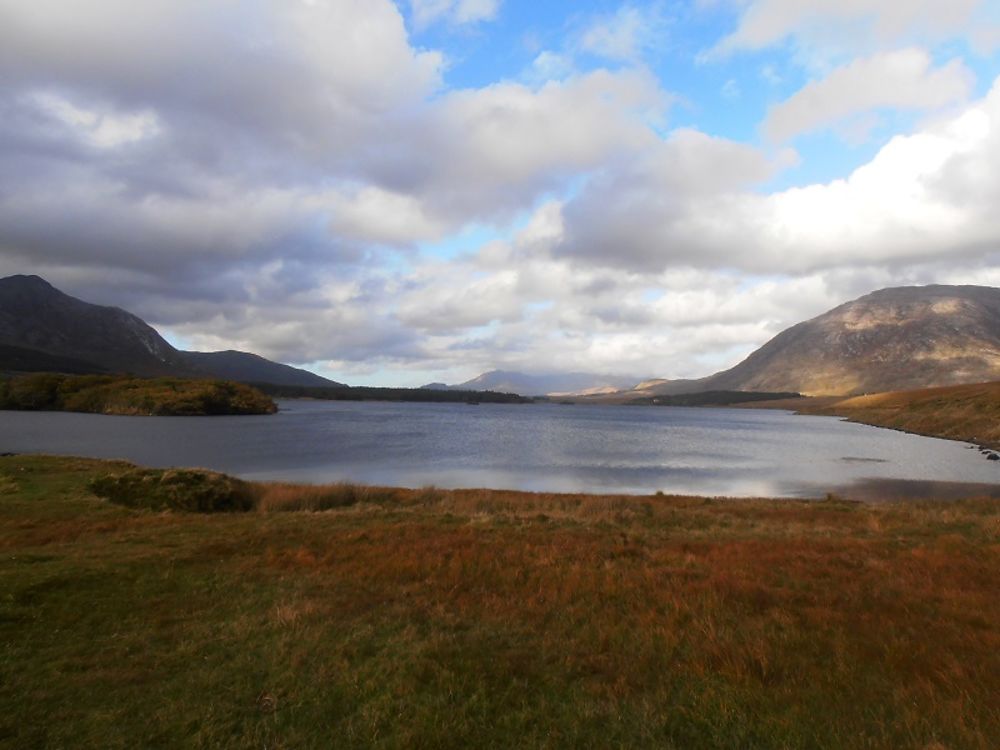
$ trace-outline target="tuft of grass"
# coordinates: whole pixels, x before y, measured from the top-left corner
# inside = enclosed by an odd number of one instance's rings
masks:
[[[383,503],[394,499],[395,492],[390,489],[371,487],[349,483],[339,483],[318,486],[314,485],[276,482],[257,483],[253,488],[254,507],[261,512],[320,511],[350,507],[360,504]]]
[[[88,484],[88,488],[96,495],[119,505],[157,511],[170,510],[203,513],[250,511],[254,505],[254,493],[246,482],[213,471],[194,469],[133,469],[120,474],[107,474],[93,478]]]

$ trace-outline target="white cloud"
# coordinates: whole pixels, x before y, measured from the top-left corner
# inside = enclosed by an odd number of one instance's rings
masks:
[[[440,54],[411,49],[398,10],[387,0],[342,0],[315,4],[264,2],[232,18],[228,1],[152,3],[146,8],[115,0],[96,2],[79,24],[69,24],[58,2],[21,4],[0,0],[7,23],[0,28],[0,183],[19,184],[17,193],[0,191],[0,214],[12,219],[0,228],[0,246],[14,253],[68,257],[90,249],[95,263],[103,258],[145,269],[159,263],[178,275],[219,257],[262,257],[269,252],[307,253],[339,263],[369,242],[399,246],[437,238],[468,223],[505,221],[531,206],[542,192],[558,189],[617,154],[655,140],[648,122],[661,116],[670,101],[647,73],[598,71],[537,87],[509,83],[439,94]],[[268,195],[267,231],[246,232],[262,220],[242,208]],[[138,145],[112,160],[86,154],[78,146],[107,148]],[[155,43],[159,36],[188,40],[177,47]],[[324,253],[316,228],[333,229]],[[162,252],[144,254],[136,248],[158,243]],[[196,234],[211,223],[210,241]],[[226,23],[240,25],[239,34],[227,33]],[[158,218],[168,213],[176,228]]]
[[[582,34],[578,43],[582,50],[608,59],[636,63],[653,47],[662,44],[666,31],[666,24],[661,8],[656,4],[643,7],[628,4],[622,6],[613,14],[596,18]]]
[[[400,13],[388,0],[342,0],[312,4],[267,0],[236,8],[224,0],[150,0],[141,4],[124,0],[95,0],[84,13],[69,13],[60,0],[0,0],[0,80],[5,88],[20,87],[74,91],[73,106],[91,109],[90,99],[113,111],[153,111],[165,128],[173,122],[193,134],[220,127],[269,141],[310,156],[350,153],[357,140],[397,109],[419,103],[438,88],[443,61],[442,54],[411,49]]]
[[[551,80],[563,80],[575,72],[575,63],[570,55],[544,50],[535,57],[525,76],[531,82],[544,83]]]
[[[560,186],[568,178],[600,167],[616,155],[643,148],[657,140],[648,123],[660,119],[670,101],[649,74],[637,71],[608,72],[599,70],[587,75],[548,83],[537,90],[517,83],[500,83],[482,89],[453,92],[441,98],[424,125],[428,141],[414,145],[415,154],[434,156],[426,175],[425,195],[433,210],[444,216],[467,218],[472,213],[489,219],[508,216],[512,209],[524,210],[537,195]]]
[[[845,179],[761,195],[746,189],[748,180],[763,179],[768,167],[763,158],[732,144],[712,142],[697,134],[688,136],[701,150],[682,149],[683,159],[667,145],[661,159],[650,159],[596,182],[565,208],[566,238],[559,252],[604,264],[654,270],[687,264],[708,268],[735,268],[750,272],[799,273],[869,264],[893,266],[980,257],[1000,246],[1000,228],[994,212],[1000,196],[1000,78],[989,95],[956,115],[928,124],[912,135],[893,138],[872,160]],[[742,167],[725,153],[741,154]]]
[[[338,196],[331,201],[331,229],[337,234],[362,242],[406,246],[415,242],[439,239],[445,234],[446,226],[427,215],[419,201],[410,195],[391,192],[375,187],[364,187],[347,196]]]
[[[938,41],[955,37],[982,33],[981,16],[985,16],[991,0],[908,0],[904,3],[897,0],[750,0],[744,6],[737,29],[714,47],[710,56],[722,56],[745,50],[759,50],[792,38],[808,55],[824,57],[846,50],[870,50],[912,41]]]
[[[34,99],[37,106],[62,124],[72,129],[77,136],[87,143],[102,149],[109,149],[143,140],[156,135],[160,129],[156,113],[147,109],[136,112],[124,113],[75,106],[71,101],[50,92],[35,94]]]
[[[471,24],[495,19],[499,12],[501,0],[410,0],[411,11],[417,28],[424,28],[436,22],[444,21],[458,25]]]
[[[964,100],[971,92],[974,76],[958,58],[934,69],[931,56],[922,49],[908,48],[856,60],[833,71],[823,79],[808,84],[788,99],[770,109],[763,127],[768,137],[776,141],[783,141],[811,131],[828,127],[846,119],[875,109],[932,110]]]

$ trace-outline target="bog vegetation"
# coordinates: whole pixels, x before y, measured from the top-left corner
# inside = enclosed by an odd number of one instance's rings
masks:
[[[985,383],[872,394],[841,399],[816,399],[814,403],[807,400],[797,406],[802,412],[843,416],[851,420],[882,427],[893,428],[924,435],[966,441],[1000,449],[1000,382]]]
[[[148,379],[113,375],[71,375],[44,373],[0,378],[0,409],[66,411],[124,415],[175,416],[242,414],[269,414],[278,410],[271,399],[252,387],[231,381],[176,378],[170,377]]]
[[[244,483],[207,472],[146,471],[123,463],[17,456],[0,459],[0,747],[307,747],[996,748],[1000,742],[1000,506],[996,500],[863,504],[838,501],[723,501],[663,496],[627,497]],[[202,500],[185,501],[185,485]]]

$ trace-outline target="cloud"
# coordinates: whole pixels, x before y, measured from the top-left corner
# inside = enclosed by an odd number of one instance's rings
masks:
[[[52,93],[38,93],[35,97],[38,106],[71,131],[82,140],[98,148],[112,148],[136,142],[156,135],[159,131],[158,119],[155,113],[147,109],[138,112],[120,113],[104,110],[81,108],[64,98]]]
[[[310,4],[269,0],[242,7],[237,15],[222,1],[156,0],[142,3],[102,0],[89,4],[87,14],[70,14],[58,0],[39,0],[29,3],[0,0],[0,86],[7,90],[53,92],[81,110],[153,111],[162,128],[185,133],[187,140],[217,141],[201,148],[217,148],[221,130],[230,133],[230,150],[240,143],[262,144],[288,158],[347,163],[357,143],[401,107],[413,106],[438,89],[443,61],[441,53],[412,50],[399,12],[387,1],[346,0]]]
[[[361,188],[349,195],[338,195],[331,201],[330,210],[332,214],[330,228],[336,235],[347,237],[362,242],[369,242],[407,247],[416,242],[440,239],[445,235],[447,226],[427,215],[419,200],[410,195],[392,192],[369,186]]]
[[[501,0],[410,0],[411,9],[416,27],[422,29],[436,22],[444,21],[457,25],[473,24],[478,22],[494,20],[500,11]]]
[[[613,60],[635,63],[661,42],[666,32],[666,21],[661,8],[658,4],[643,7],[627,4],[620,7],[614,14],[596,17],[582,33],[579,40],[579,47],[583,51]]]
[[[578,197],[566,205],[564,212],[566,232],[556,252],[597,263],[649,270],[692,264],[723,265],[736,261],[742,241],[733,236],[733,246],[714,247],[714,235],[737,219],[732,214],[747,198],[749,190],[773,176],[792,155],[783,153],[775,161],[756,148],[688,129],[675,130],[664,142],[608,169],[590,181]]]
[[[615,155],[636,150],[657,140],[649,124],[660,119],[671,102],[648,73],[628,70],[612,73],[600,70],[582,76],[547,83],[537,90],[517,83],[499,83],[480,89],[453,92],[441,98],[424,123],[424,135],[418,137],[414,157],[431,157],[417,189],[426,192],[426,200],[438,214],[454,217],[509,218],[511,211],[528,208],[537,196],[584,172],[598,168]]]
[[[751,149],[693,133],[676,134],[663,146],[658,157],[630,164],[592,183],[564,209],[565,236],[557,252],[598,263],[653,271],[685,264],[706,268],[731,268],[754,273],[805,273],[872,263],[897,268],[904,264],[980,257],[1000,246],[1000,230],[993,208],[1000,196],[1000,78],[988,95],[959,113],[928,124],[911,135],[895,137],[869,162],[844,179],[765,195],[749,189],[754,181],[764,179],[773,165]]]
[[[662,115],[669,102],[651,75],[632,71],[599,71],[534,88],[514,83],[439,93],[440,54],[412,49],[397,9],[386,0],[303,3],[263,2],[233,17],[228,2],[152,2],[148,5],[102,0],[77,22],[70,23],[60,4],[47,0],[26,4],[0,0],[6,23],[0,28],[0,250],[13,256],[94,265],[102,263],[178,279],[232,262],[263,263],[275,256],[332,265],[369,256],[369,244],[403,247],[440,237],[470,222],[502,222],[531,207],[541,193],[562,188],[581,172],[597,168],[611,155],[638,147],[653,138],[647,121]],[[180,44],[158,44],[160,38],[183,40]]]
[[[750,0],[743,8],[736,30],[716,44],[709,53],[709,57],[723,57],[737,52],[760,50],[790,39],[809,56],[822,58],[846,51],[865,51],[917,41],[931,42],[982,33],[983,27],[994,28],[996,24],[988,18],[989,0],[953,0],[945,4],[937,0],[808,0]]]
[[[958,58],[934,69],[931,56],[922,49],[908,48],[856,60],[834,70],[823,79],[809,83],[788,99],[770,109],[763,125],[764,132],[772,141],[785,141],[802,134],[831,126],[848,118],[879,108],[911,110],[933,110],[965,100],[971,92],[974,76]]]

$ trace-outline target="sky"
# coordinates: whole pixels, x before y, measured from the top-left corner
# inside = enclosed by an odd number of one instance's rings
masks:
[[[0,0],[0,276],[33,272],[83,300],[130,309],[185,349],[245,349],[353,384],[416,386],[431,381],[460,382],[487,370],[578,371],[645,377],[699,377],[732,365],[788,326],[880,287],[932,283],[1000,284],[1000,0],[693,0],[670,2],[483,0]]]

